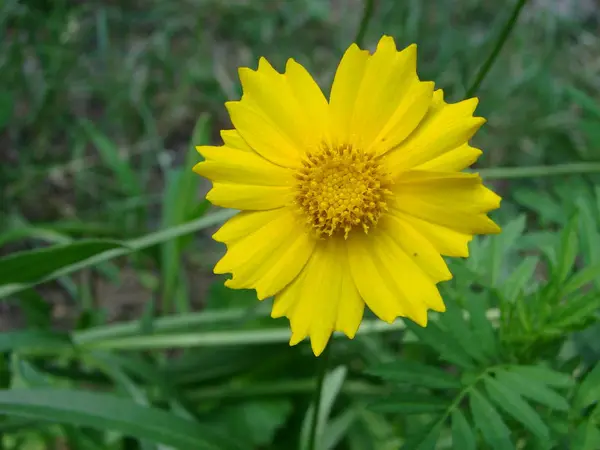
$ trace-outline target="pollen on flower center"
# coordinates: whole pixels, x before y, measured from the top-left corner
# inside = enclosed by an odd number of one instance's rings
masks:
[[[307,154],[302,167],[296,174],[297,185],[296,202],[307,221],[319,237],[331,236],[342,233],[346,239],[350,231],[356,228],[362,229],[365,233],[376,224],[382,213],[386,208],[385,195],[391,193],[386,187],[388,181],[378,160],[371,154],[347,145],[331,147],[325,145],[317,151]]]

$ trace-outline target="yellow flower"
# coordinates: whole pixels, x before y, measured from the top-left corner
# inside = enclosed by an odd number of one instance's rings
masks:
[[[472,116],[478,102],[475,98],[452,104],[444,102],[442,90],[434,90],[434,82],[419,81],[416,71],[416,45],[397,51],[393,38],[384,35],[373,54],[350,45],[337,69],[328,101],[305,68],[290,58],[282,75],[261,57],[256,71],[242,67],[239,72],[244,93],[241,100],[225,103],[235,129],[220,132],[225,145],[197,147],[206,160],[193,167],[196,172],[214,182],[207,197],[214,205],[241,210],[214,235],[214,239],[227,245],[227,252],[213,270],[218,274],[231,273],[233,277],[225,282],[230,289],[255,288],[259,299],[275,296],[271,317],[289,317],[292,346],[309,336],[315,356],[321,354],[334,330],[353,338],[362,320],[365,304],[381,319],[391,323],[400,315],[426,327],[428,309],[443,312],[446,308],[435,284],[452,277],[442,256],[468,257],[468,244],[474,234],[499,233],[501,229],[485,215],[499,206],[501,198],[483,186],[479,175],[459,172],[472,164],[482,152],[467,143],[485,119]]]

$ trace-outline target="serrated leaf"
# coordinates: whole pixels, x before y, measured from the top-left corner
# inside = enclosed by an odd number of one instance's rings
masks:
[[[460,380],[451,374],[435,367],[428,366],[417,362],[404,360],[396,360],[396,361],[385,363],[377,367],[372,368],[368,372],[389,381],[409,384],[437,389],[444,389],[461,388]]]
[[[422,428],[421,432],[411,435],[404,443],[401,450],[435,450],[437,441],[438,441],[442,428],[443,422],[435,419],[432,423]]]
[[[490,402],[476,389],[472,389],[469,396],[469,402],[472,415],[476,427],[482,434],[486,442],[495,450],[514,450],[515,447],[511,441],[509,428],[505,424],[500,415]]]
[[[582,409],[587,407],[595,402],[600,402],[600,361],[594,367],[586,376],[578,388],[574,403],[576,408]]]
[[[506,279],[501,288],[506,299],[514,302],[518,295],[526,290],[526,287],[531,284],[532,279],[539,262],[539,256],[527,255],[521,262],[512,272],[510,276]]]
[[[523,213],[506,224],[502,227],[502,233],[499,235],[491,237],[491,255],[490,259],[491,265],[490,274],[492,287],[497,287],[501,278],[502,263],[506,255],[515,245],[520,236],[522,235],[525,229],[526,221],[526,216]]]
[[[511,371],[514,373],[518,373],[530,379],[549,386],[560,388],[568,388],[573,386],[575,382],[572,376],[540,365],[516,365],[511,367]]]
[[[530,399],[556,410],[567,411],[570,407],[566,399],[547,386],[533,375],[529,374],[524,374],[513,371],[503,371],[496,372],[497,379],[506,386],[522,396]]]
[[[504,385],[501,380],[497,380],[489,376],[484,378],[484,384],[487,392],[491,400],[522,424],[542,440],[547,440],[549,436],[549,430],[535,410],[517,393],[508,386]]]
[[[447,302],[447,309],[441,317],[439,322],[444,331],[452,336],[463,350],[472,358],[476,361],[483,362],[487,361],[485,353],[481,347],[479,341],[475,339],[471,331],[469,324],[465,318],[462,309],[454,302]]]
[[[470,425],[462,412],[457,407],[451,412],[452,446],[453,449],[468,450],[476,450],[476,442],[474,434]]]
[[[438,352],[441,359],[448,361],[464,368],[471,369],[475,367],[471,358],[461,347],[451,334],[441,329],[438,324],[432,322],[425,328],[419,326],[410,321],[406,321],[405,323],[408,330],[414,333],[420,341],[426,344]]]
[[[487,298],[482,296],[467,295],[465,299],[470,316],[469,321],[473,330],[473,339],[478,341],[485,354],[492,358],[498,353],[498,346],[495,332],[486,314],[488,307]]]
[[[438,397],[431,395],[413,392],[408,392],[404,393],[393,393],[384,399],[370,405],[369,409],[378,412],[406,414],[416,414],[436,412],[445,410],[448,406],[447,400],[442,397]]]

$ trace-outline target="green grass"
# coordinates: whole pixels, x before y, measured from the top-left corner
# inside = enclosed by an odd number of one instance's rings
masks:
[[[162,444],[179,449],[306,449],[317,362],[306,343],[289,349],[287,321],[268,317],[269,305],[256,302],[253,292],[227,290],[211,268],[225,250],[209,237],[231,212],[214,210],[203,198],[209,186],[190,170],[198,158],[193,145],[219,142],[218,130],[229,126],[223,102],[240,97],[237,66],[255,67],[261,55],[281,69],[290,56],[305,65],[323,87],[328,86],[342,52],[356,36],[364,7],[360,0],[237,1],[195,0],[181,2],[4,1],[0,3],[0,393],[0,449],[158,450]],[[473,141],[484,153],[476,168],[505,199],[494,217],[505,228],[501,235],[473,241],[469,260],[451,261],[455,279],[440,287],[450,309],[424,330],[399,321],[392,327],[367,319],[356,340],[337,339],[320,406],[321,450],[366,450],[455,448],[596,449],[600,448],[600,252],[600,78],[598,67],[600,16],[583,1],[576,8],[561,0],[529,1],[507,42],[478,91],[480,114],[489,120]],[[417,42],[420,78],[435,81],[452,101],[462,99],[494,45],[513,2],[377,0],[362,43],[371,49],[382,34],[394,35],[399,47]]]

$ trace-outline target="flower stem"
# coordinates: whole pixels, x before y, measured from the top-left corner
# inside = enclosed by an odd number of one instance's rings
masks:
[[[374,0],[365,0],[365,4],[364,6],[363,13],[359,27],[356,35],[355,42],[361,48],[371,17],[372,18],[374,10]]]
[[[600,163],[583,162],[581,163],[570,163],[545,166],[513,167],[504,167],[487,169],[475,170],[483,178],[487,180],[498,179],[509,179],[551,176],[590,173],[600,173]]]
[[[321,399],[324,381],[327,372],[331,343],[331,341],[325,348],[320,357],[317,379],[316,389],[314,394],[314,398],[311,422],[310,425],[310,431],[307,449],[310,450],[317,450],[318,435],[319,430],[318,427]]]
[[[469,98],[473,96],[478,89],[484,79],[495,61],[518,19],[521,11],[527,0],[517,0],[511,15],[506,24],[505,24],[491,53],[479,71],[474,81],[467,91],[465,98]]]

